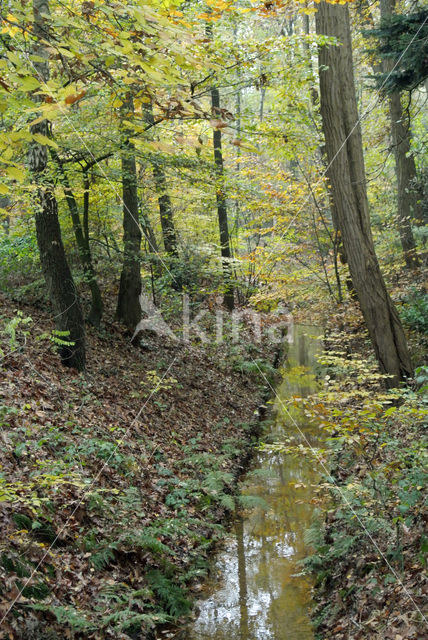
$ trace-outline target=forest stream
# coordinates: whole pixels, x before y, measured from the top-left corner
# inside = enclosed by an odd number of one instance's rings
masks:
[[[311,640],[313,636],[308,613],[311,589],[306,577],[298,575],[301,570],[297,562],[305,556],[304,533],[310,523],[313,508],[310,503],[314,484],[319,480],[319,471],[308,457],[290,455],[274,446],[291,437],[293,446],[301,443],[315,445],[319,436],[316,424],[311,423],[299,407],[290,406],[288,402],[293,396],[304,397],[316,390],[315,370],[317,353],[320,349],[320,328],[297,324],[294,329],[282,382],[278,387],[273,420],[263,438],[268,443],[255,457],[252,469],[243,480],[241,490],[243,495],[258,497],[260,504],[235,518],[233,529],[216,558],[212,583],[207,586],[208,595],[197,603],[197,617],[186,634],[187,640]]]

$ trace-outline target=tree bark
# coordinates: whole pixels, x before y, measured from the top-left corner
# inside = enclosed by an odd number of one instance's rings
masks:
[[[36,233],[42,269],[54,314],[57,330],[68,333],[60,339],[71,344],[59,346],[61,359],[64,364],[80,371],[85,369],[85,343],[84,320],[79,298],[67,260],[62,240],[53,182],[47,170],[48,160],[47,146],[34,141],[30,145],[28,156],[28,163],[36,188],[36,206],[35,215]],[[35,41],[32,52],[38,61],[34,63],[38,76],[46,82],[49,78],[49,54],[45,43],[49,32],[49,0],[33,0],[34,25],[33,30]],[[49,136],[49,122],[45,119],[29,128],[31,133]]]
[[[224,170],[222,148],[222,136],[220,128],[213,128],[213,142],[215,171],[216,185],[215,183],[216,195],[217,213],[219,226],[220,246],[222,262],[223,280],[224,289],[223,302],[226,308],[231,312],[234,308],[234,292],[231,280],[232,273],[231,264],[232,253],[229,234],[227,204],[224,189]],[[221,119],[220,94],[217,87],[211,86],[211,96],[212,116],[213,120]],[[213,40],[213,30],[212,23],[207,22],[205,29],[208,40]]]
[[[338,38],[340,45],[321,46],[319,52],[321,113],[328,167],[327,174],[330,182],[338,223],[347,257],[353,283],[381,371],[391,377],[387,379],[387,386],[395,386],[399,381],[412,374],[412,367],[406,341],[399,317],[387,291],[375,252],[370,223],[366,187],[362,140],[356,100],[348,6],[327,4],[324,0],[318,6],[316,17],[317,33]]]
[[[82,226],[78,206],[69,182],[68,176],[60,159],[56,151],[52,149],[51,154],[53,159],[56,164],[59,171],[59,178],[62,184],[72,223],[80,260],[82,265],[85,278],[91,292],[91,308],[89,313],[88,320],[94,327],[99,327],[103,311],[103,302],[92,261],[88,235],[88,196],[87,189],[89,188],[88,179],[84,181],[85,192],[84,193],[84,229]]]
[[[173,216],[173,212],[171,200],[167,188],[167,184],[165,174],[162,167],[158,161],[152,161],[153,172],[158,199],[159,209],[164,247],[166,252],[176,258],[179,258],[177,236]]]
[[[389,106],[391,125],[391,134],[395,160],[395,165],[397,180],[397,227],[406,264],[408,268],[413,268],[419,265],[411,223],[412,219],[420,217],[415,189],[417,176],[414,158],[411,152],[410,141],[410,129],[408,120],[403,112],[400,92],[395,91],[389,95]],[[389,17],[395,12],[395,0],[381,0],[380,4],[381,12],[381,20]],[[393,65],[392,61],[384,61],[384,72],[390,71]]]
[[[146,240],[148,249],[147,248],[147,252],[152,254],[157,257],[159,253],[159,248],[155,234],[149,218],[148,213],[143,202],[141,205],[141,225],[145,240]]]
[[[6,196],[0,196],[0,208],[1,208],[5,210],[10,211],[11,207],[11,202],[9,196],[5,195]],[[10,217],[11,216],[7,215],[3,217],[2,225],[3,229],[3,231],[7,237],[8,236],[10,231]]]
[[[174,218],[172,205],[167,186],[167,182],[164,170],[161,163],[156,159],[152,161],[153,173],[156,191],[158,196],[158,201],[163,243],[166,253],[175,259],[176,265],[169,265],[173,279],[173,288],[179,291],[182,289],[182,280],[177,271],[179,259],[178,242],[177,234],[174,222]],[[145,111],[145,117],[148,124],[153,125],[154,123],[153,109],[151,101],[147,103]]]
[[[221,253],[223,268],[224,292],[223,302],[227,309],[231,311],[234,307],[234,294],[231,282],[231,266],[230,261],[232,256],[229,236],[227,206],[224,190],[224,171],[222,149],[222,137],[221,130],[213,128],[213,141],[216,183],[216,199],[220,239]],[[213,118],[218,119],[221,115],[219,90],[215,87],[211,87],[212,112]]]
[[[140,261],[141,244],[142,236],[139,221],[136,162],[134,145],[127,140],[121,154],[123,203],[123,228],[124,232],[123,241],[124,246],[123,261],[116,314],[116,318],[130,329],[134,330],[141,318],[140,296],[142,287]]]

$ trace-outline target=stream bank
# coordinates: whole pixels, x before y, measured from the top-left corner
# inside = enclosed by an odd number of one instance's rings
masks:
[[[320,502],[329,504],[328,510],[321,510],[306,534],[314,552],[305,561],[305,570],[311,573],[315,581],[313,617],[317,640],[420,640],[428,638],[428,576],[426,571],[428,546],[427,534],[428,514],[426,494],[428,483],[427,445],[428,401],[428,372],[425,366],[416,371],[416,378],[397,389],[386,392],[364,326],[355,322],[361,316],[349,314],[344,331],[332,322],[325,342],[327,350],[323,356],[324,385],[314,402],[306,405],[306,411],[323,426],[326,436],[323,454],[329,473],[321,486]]]
[[[32,318],[27,322],[18,322],[12,350],[7,330],[0,336],[4,357],[0,371],[2,436],[0,490],[0,513],[3,534],[0,544],[0,614],[4,618],[1,631],[8,640],[119,639],[149,637],[155,629],[169,632],[190,610],[189,589],[196,589],[205,579],[211,545],[224,534],[222,524],[230,507],[236,479],[246,463],[258,424],[257,411],[264,393],[257,376],[244,369],[250,360],[247,349],[268,368],[275,355],[270,345],[253,344],[248,332],[232,354],[227,343],[209,352],[198,347],[148,335],[142,350],[132,347],[127,336],[115,323],[107,323],[101,332],[89,331],[90,368],[85,375],[60,368],[47,336],[54,327],[42,310],[22,305],[22,318]],[[8,298],[0,298],[0,311],[4,327],[18,318]]]

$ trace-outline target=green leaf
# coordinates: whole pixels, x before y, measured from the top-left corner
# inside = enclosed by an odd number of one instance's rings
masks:
[[[50,146],[54,148],[58,148],[58,146],[53,140],[48,137],[41,134],[37,133],[32,136],[34,141],[38,142],[43,145]]]
[[[17,168],[19,167],[9,166],[11,167],[7,167],[6,172],[9,177],[18,181],[21,182],[23,181],[25,176],[25,172],[21,169]]]
[[[32,76],[25,76],[27,77],[20,78],[21,89],[25,91],[31,91],[40,87],[40,83],[37,79]]]

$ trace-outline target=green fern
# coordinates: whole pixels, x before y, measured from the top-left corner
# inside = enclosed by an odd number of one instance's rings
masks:
[[[159,599],[165,611],[174,618],[177,618],[188,613],[191,607],[191,604],[184,594],[182,589],[170,579],[164,575],[161,571],[155,569],[147,572],[147,579],[149,584]]]
[[[179,581],[184,584],[196,579],[205,578],[208,572],[209,566],[208,560],[200,558],[198,564],[201,566],[192,568],[179,577]]]
[[[96,627],[93,622],[90,621],[85,613],[78,610],[71,606],[55,606],[36,603],[28,605],[34,610],[49,612],[53,613],[58,623],[64,626],[67,626],[75,631],[88,633],[90,631],[94,631]]]
[[[233,496],[229,494],[223,493],[222,492],[219,496],[219,503],[226,509],[232,511],[235,509],[235,500]]]
[[[9,556],[3,552],[0,557],[0,566],[2,566],[4,570],[10,573],[16,573],[17,576],[21,578],[27,577],[31,575],[31,568],[23,563],[19,557],[14,555]]]
[[[209,492],[215,494],[224,491],[224,486],[230,486],[233,484],[234,478],[232,474],[218,470],[213,470],[205,476],[202,487]]]
[[[320,525],[320,521],[316,518],[314,518],[310,526],[304,533],[304,544],[315,549],[320,549],[324,544],[324,533]]]
[[[96,570],[101,570],[106,568],[115,558],[115,550],[117,549],[118,543],[113,542],[102,548],[91,555],[89,561]]]
[[[233,364],[233,369],[241,374],[254,375],[258,376],[262,374],[266,375],[267,377],[271,377],[276,375],[276,370],[271,364],[264,360],[260,358],[253,360],[249,361],[239,358]]]
[[[117,611],[102,617],[102,627],[110,627],[113,625],[113,631],[140,631],[143,625],[149,629],[153,629],[156,624],[167,622],[171,619],[168,615],[160,613],[138,613],[128,609]]]
[[[22,595],[26,598],[31,598],[37,600],[42,600],[48,597],[51,592],[50,588],[45,582],[41,581],[37,583],[27,586],[19,580],[17,580],[16,583],[17,588],[21,591]]]
[[[127,584],[115,582],[111,583],[110,582],[104,584],[100,592],[100,598],[103,600],[128,604],[134,600],[149,600],[153,594],[149,588],[144,588],[136,590],[132,590]]]
[[[129,513],[132,514],[138,513],[142,511],[142,502],[140,490],[136,487],[130,485],[121,496],[120,501],[120,508]]]
[[[166,554],[174,556],[175,555],[175,551],[165,544],[159,539],[159,531],[155,529],[147,528],[144,530],[135,532],[126,537],[126,542],[132,546],[130,547],[138,547],[150,551],[155,554],[162,555]]]

